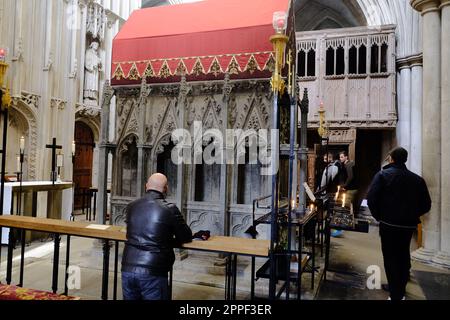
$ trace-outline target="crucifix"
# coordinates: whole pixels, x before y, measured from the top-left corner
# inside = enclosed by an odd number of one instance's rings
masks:
[[[57,177],[56,164],[56,150],[58,149],[62,149],[62,146],[57,145],[56,142],[56,138],[53,138],[53,143],[50,145],[46,145],[46,148],[51,149],[52,149],[52,166],[51,179],[54,186]]]

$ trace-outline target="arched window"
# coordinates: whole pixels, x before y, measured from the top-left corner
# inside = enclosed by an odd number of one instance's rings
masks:
[[[387,58],[388,50],[388,46],[386,43],[383,43],[382,47],[381,45],[381,66],[380,71],[381,73],[385,73],[388,72],[388,62]]]
[[[354,46],[352,46],[349,51],[349,74],[357,74],[358,56],[358,51],[356,47]]]
[[[331,47],[329,47],[326,52],[326,74],[327,76],[334,75],[335,73],[335,59],[334,61],[335,52],[333,48]]]
[[[157,172],[163,174],[167,177],[169,186],[169,190],[167,196],[169,198],[175,197],[177,190],[177,175],[178,169],[177,165],[173,163],[171,156],[172,155],[172,151],[175,146],[172,141],[166,146],[164,146],[164,151],[157,156]]]
[[[335,49],[333,47],[329,47],[327,50],[326,55],[326,74],[327,76],[338,75],[344,75],[345,73],[345,52],[344,47],[340,46]]]
[[[361,45],[361,46],[358,51],[359,52],[358,71],[359,74],[366,74],[367,72],[367,49],[365,45]]]
[[[380,53],[379,47],[377,44],[373,44],[371,48],[371,73],[379,73],[379,51]]]
[[[238,164],[238,173],[237,196],[237,204],[243,204],[248,205],[253,203],[253,200],[257,199],[262,196],[261,193],[261,187],[264,183],[264,177],[261,173],[261,164],[258,160],[256,163],[250,161],[250,148],[246,147],[245,159],[245,163],[242,164]]]
[[[339,46],[336,51],[336,75],[344,75],[345,73],[345,51],[343,47],[341,46]]]
[[[202,164],[196,164],[195,181],[195,201],[199,201],[204,202],[204,201],[211,202],[218,201],[220,197],[221,165],[217,163],[207,164],[202,160]],[[209,148],[215,142],[211,141]],[[214,151],[212,153],[213,158],[215,156]],[[205,149],[209,147],[205,147]]]
[[[305,77],[306,75],[306,55],[304,50],[300,50],[298,54],[298,76],[301,77]]]
[[[371,48],[371,73],[384,73],[388,72],[388,49],[389,47],[387,43],[383,41],[384,42],[378,43],[374,43]]]
[[[121,190],[120,195],[126,197],[133,197],[137,196],[137,174],[138,152],[136,138],[134,137],[126,141],[123,146],[124,150],[121,156],[121,165],[119,168],[121,175]]]
[[[354,45],[349,49],[349,74],[366,74],[367,72],[366,67],[367,69],[367,63],[366,65],[367,57],[367,50],[365,45],[362,45],[358,47]]]
[[[316,53],[314,49],[310,49],[308,52],[307,61],[307,76],[312,77],[314,77],[316,74]]]

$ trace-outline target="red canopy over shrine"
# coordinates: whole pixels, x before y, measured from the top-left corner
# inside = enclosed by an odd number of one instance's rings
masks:
[[[113,41],[112,68],[112,85],[138,84],[145,76],[148,83],[179,82],[181,75],[185,75],[188,81],[223,79],[225,72],[232,78],[269,78],[274,64],[273,49],[269,39],[274,33],[273,24],[273,12],[280,11],[290,12],[290,0],[207,0],[202,2],[137,10],[131,16]]]

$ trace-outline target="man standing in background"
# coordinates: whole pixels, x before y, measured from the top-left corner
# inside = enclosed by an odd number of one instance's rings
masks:
[[[373,217],[380,222],[380,233],[385,270],[388,281],[391,300],[404,300],[411,267],[410,245],[413,234],[420,222],[420,217],[431,210],[431,198],[424,179],[408,170],[406,164],[408,157],[408,152],[402,148],[397,148],[390,152],[388,157],[389,165],[385,166],[374,178],[368,194],[368,204]]]

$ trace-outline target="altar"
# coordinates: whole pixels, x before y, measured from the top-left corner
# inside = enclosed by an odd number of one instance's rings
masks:
[[[5,183],[3,215],[19,215],[42,218],[59,219],[66,221],[70,220],[73,210],[73,182],[55,182],[54,184],[50,181],[29,181],[27,182],[15,182]],[[1,244],[8,244],[9,229],[3,228],[2,233]],[[35,233],[27,237],[27,242],[41,237]],[[20,208],[18,206],[19,195],[21,195]]]

